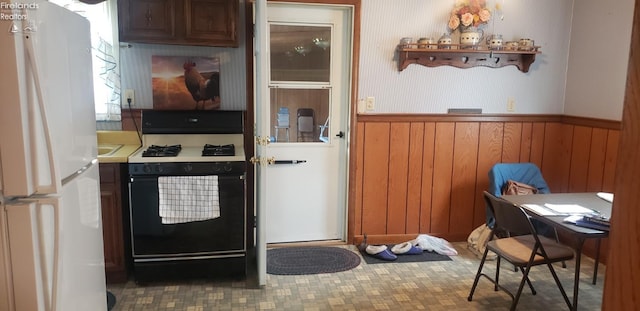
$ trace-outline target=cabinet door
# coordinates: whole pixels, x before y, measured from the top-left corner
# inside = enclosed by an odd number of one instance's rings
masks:
[[[122,213],[119,164],[109,163],[105,164],[100,164],[100,177],[101,181],[100,186],[101,203],[103,227],[104,255],[107,282],[112,283],[125,282],[127,277],[126,273],[123,236]]]
[[[118,0],[120,40],[123,41],[156,42],[164,40],[174,40],[176,36],[176,0]]]
[[[186,21],[185,30],[186,31],[185,38],[187,42],[199,42],[208,45],[238,47],[237,34],[237,23],[239,16],[238,0],[184,0]]]

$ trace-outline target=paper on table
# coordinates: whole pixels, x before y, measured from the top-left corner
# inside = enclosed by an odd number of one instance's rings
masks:
[[[575,224],[578,221],[583,219],[583,216],[579,215],[571,215],[573,216],[569,216],[564,219],[564,222],[567,222]]]
[[[598,192],[597,195],[599,197],[611,203],[613,202],[614,197],[613,193],[602,192]]]
[[[576,204],[553,204],[545,203],[544,206],[554,211],[559,214],[597,214],[596,212],[590,209],[581,206]]]
[[[522,204],[522,206],[530,210],[539,215],[544,216],[549,216],[558,215],[555,213],[551,210],[540,205],[532,204]]]

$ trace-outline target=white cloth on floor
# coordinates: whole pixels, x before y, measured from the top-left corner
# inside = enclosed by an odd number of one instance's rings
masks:
[[[445,240],[441,238],[430,236],[426,234],[419,234],[415,240],[409,241],[414,245],[420,246],[423,250],[435,252],[439,254],[446,255],[459,255],[455,249],[452,244]]]
[[[220,216],[220,211],[218,181],[218,176],[212,175],[208,176],[166,176],[158,177],[159,203],[159,214],[163,224],[172,224],[213,219]]]

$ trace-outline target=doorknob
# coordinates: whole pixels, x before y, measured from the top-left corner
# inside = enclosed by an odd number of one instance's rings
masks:
[[[341,131],[339,133],[334,136],[342,138],[344,137],[344,133],[345,132]]]

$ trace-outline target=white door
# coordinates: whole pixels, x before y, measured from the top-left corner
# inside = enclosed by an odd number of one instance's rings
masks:
[[[351,61],[352,41],[351,8],[346,6],[279,3],[269,3],[267,11],[267,50],[266,89],[264,101],[260,102],[262,115],[257,120],[265,133],[269,133],[270,143],[266,144],[267,172],[262,194],[266,207],[266,243],[275,243],[345,239],[347,176],[347,132],[350,101]]]

